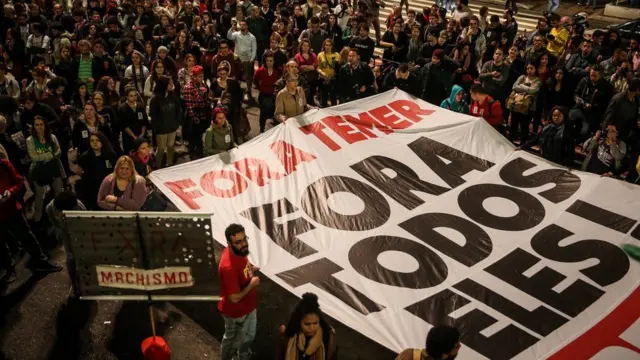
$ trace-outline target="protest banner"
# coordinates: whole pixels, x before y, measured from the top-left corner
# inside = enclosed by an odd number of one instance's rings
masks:
[[[571,171],[529,154],[515,151],[512,145],[483,120],[442,109],[395,90],[361,100],[303,114],[229,152],[151,173],[153,183],[185,213],[200,211],[212,212],[212,236],[224,246],[224,228],[233,222],[244,225],[250,239],[251,259],[268,277],[298,296],[310,291],[317,293],[326,313],[392,350],[424,346],[425,335],[434,324],[448,323],[457,326],[462,334],[461,359],[554,359],[604,358],[613,354],[640,354],[640,264],[631,262],[619,246],[640,241],[640,192],[637,186],[583,172]]]

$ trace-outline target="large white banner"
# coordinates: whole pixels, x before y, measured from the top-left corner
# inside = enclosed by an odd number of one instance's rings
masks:
[[[213,237],[225,246],[224,230],[231,222],[244,225],[250,240],[251,259],[267,276],[298,296],[306,292],[318,293],[325,312],[392,350],[424,346],[425,335],[434,324],[450,323],[462,330],[463,359],[571,359],[640,356],[640,264],[631,262],[619,245],[640,240],[640,188],[614,180],[565,169],[523,152],[519,152],[483,120],[449,112],[395,90],[352,103],[305,113],[229,152],[151,173],[151,179],[183,212],[213,212]]]

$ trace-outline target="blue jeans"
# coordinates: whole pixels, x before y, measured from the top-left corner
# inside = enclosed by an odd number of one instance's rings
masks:
[[[559,6],[559,4],[560,0],[548,0],[548,6],[547,10],[550,12],[555,12]]]
[[[223,315],[225,323],[225,332],[221,344],[221,360],[230,360],[234,359],[241,360],[248,360],[251,355],[251,346],[256,334],[257,320],[257,311],[253,310],[251,313],[239,318],[230,318]]]

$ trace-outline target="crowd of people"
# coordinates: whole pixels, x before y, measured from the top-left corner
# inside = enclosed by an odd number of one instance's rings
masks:
[[[189,159],[218,154],[247,141],[250,128],[246,108],[258,109],[260,132],[313,108],[342,104],[396,88],[452,111],[482,118],[523,150],[535,150],[545,158],[559,164],[637,183],[640,147],[640,50],[637,38],[624,38],[615,29],[586,35],[583,20],[544,12],[531,33],[520,33],[513,9],[508,6],[502,17],[490,14],[485,6],[476,15],[465,0],[415,11],[406,0],[392,8],[383,33],[380,24],[380,8],[387,6],[382,0],[231,0],[183,1],[77,0],[72,2],[15,0],[3,5],[0,29],[0,175],[0,268],[8,270],[3,282],[16,280],[13,255],[25,248],[35,260],[34,269],[47,273],[63,269],[47,259],[40,243],[50,235],[63,243],[59,220],[62,211],[72,209],[130,211],[154,209],[160,206],[146,178],[152,171],[177,163],[176,146],[187,145]],[[25,195],[29,188],[33,194],[33,214],[27,220]]]

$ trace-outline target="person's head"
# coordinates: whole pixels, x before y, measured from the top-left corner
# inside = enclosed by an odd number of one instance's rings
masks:
[[[143,58],[143,54],[136,50],[135,49],[131,57],[132,63],[135,66],[141,66],[142,64]]]
[[[562,106],[555,106],[552,108],[551,115],[551,122],[556,125],[559,126],[563,125],[565,120],[565,116],[567,112],[566,108]]]
[[[165,67],[164,61],[161,59],[156,59],[154,63],[153,62],[153,67],[152,71],[155,75],[155,78],[159,78],[163,76],[164,75],[166,70]]]
[[[398,34],[402,31],[403,25],[401,22],[395,22],[393,26],[393,33],[397,35]]]
[[[639,48],[639,42],[637,38],[634,37],[630,39],[629,44],[629,48],[633,50],[635,50]]]
[[[374,75],[375,78],[377,79],[381,78],[382,74],[382,72],[380,66],[376,66],[378,65],[374,66],[372,71]]]
[[[589,40],[584,40],[581,46],[582,55],[585,56],[589,56],[592,50],[592,42]]]
[[[606,128],[607,132],[607,139],[615,143],[617,140],[618,131],[617,126],[615,123],[610,123],[612,124],[608,124]]]
[[[275,61],[274,55],[272,51],[267,50],[264,54],[263,59],[265,66],[268,69],[273,69]]]
[[[126,101],[131,105],[135,105],[137,102],[137,91],[133,88],[129,88],[125,91],[126,95]]]
[[[302,39],[300,42],[298,51],[299,51],[300,54],[304,54],[311,53],[311,46],[310,41],[306,39]]]
[[[227,78],[229,74],[229,70],[230,70],[227,64],[225,63],[223,63],[219,65],[217,69],[217,76],[222,79],[226,79]]]
[[[640,96],[640,79],[636,78],[632,78],[632,79],[629,83],[628,88],[628,92],[631,97],[638,96]]]
[[[189,53],[185,55],[185,60],[186,66],[188,69],[194,67],[196,64],[196,59],[194,55],[190,53]]]
[[[93,102],[94,101],[89,101],[84,105],[83,112],[84,116],[86,120],[95,120],[97,111],[96,106]]]
[[[494,52],[493,59],[496,64],[500,64],[503,62],[504,58],[504,54],[502,50],[503,49],[497,48]]]
[[[92,101],[94,105],[95,103],[96,110],[101,109],[103,108],[104,104],[104,93],[101,91],[94,91],[92,95]]]
[[[558,28],[563,25],[560,23],[561,18],[558,14],[554,13],[550,13],[548,18],[552,27],[557,28]]]
[[[554,74],[554,78],[556,81],[557,82],[562,82],[564,78],[564,69],[561,67],[559,67],[555,69]]]
[[[597,82],[601,79],[601,71],[598,65],[591,67],[589,74],[589,77],[593,84],[594,83],[595,84]]]
[[[539,50],[540,49],[543,47],[543,41],[542,36],[538,35],[535,35],[533,38],[533,47],[535,50]]]
[[[32,92],[27,92],[23,99],[24,101],[24,106],[26,110],[32,110],[35,105],[37,101],[37,99],[36,95]]]
[[[480,16],[483,16],[485,19],[488,15],[489,11],[488,7],[484,6],[482,6],[479,11]]]
[[[17,22],[20,26],[24,26],[27,25],[27,15],[24,13],[19,13],[17,16]]]
[[[91,43],[87,40],[80,40],[78,43],[78,47],[80,51],[80,53],[84,55],[88,55],[90,53],[91,47]]]
[[[299,78],[296,74],[289,73],[285,75],[286,87],[289,91],[293,91],[297,90]]]
[[[301,333],[307,337],[314,337],[320,329],[322,330],[323,340],[330,337],[331,328],[325,319],[318,302],[318,298],[315,294],[309,293],[305,293],[302,297],[301,301],[297,304],[289,320],[285,329],[285,334],[288,339],[296,337]]]
[[[310,20],[310,28],[312,32],[317,33],[320,29],[320,19],[317,17],[312,17]]]
[[[419,39],[419,38],[421,34],[420,26],[416,25],[411,28],[411,36],[414,40]]]
[[[545,66],[545,67],[549,65],[549,55],[546,53],[542,55],[539,60],[539,66]]]
[[[99,39],[95,41],[93,45],[93,51],[94,55],[100,56],[104,55],[105,48],[105,44],[104,40],[100,39]]]
[[[359,59],[360,59],[358,51],[354,48],[355,49],[350,49],[348,55],[348,62],[353,66],[357,65],[359,63]]]
[[[192,78],[191,76],[192,81],[196,84],[202,84],[204,81],[204,70],[201,66],[197,65],[192,68],[191,73],[192,71]]]
[[[444,359],[451,360],[455,359],[461,346],[460,339],[460,333],[456,328],[446,325],[439,325],[433,327],[429,332],[426,339],[426,350],[429,356],[435,359]]]
[[[248,238],[245,233],[245,230],[243,226],[239,224],[230,224],[225,230],[225,237],[227,241],[229,247],[236,256],[241,256],[246,257],[249,253],[248,242]]]
[[[299,70],[298,68],[298,64],[293,60],[289,60],[286,65],[286,69],[287,73],[293,74],[297,75]]]
[[[65,78],[61,77],[55,77],[54,79],[50,80],[47,84],[47,89],[53,94],[60,96],[64,93],[64,91],[67,85],[67,82]]]
[[[470,93],[472,100],[477,101],[482,103],[486,98],[488,96],[486,92],[481,84],[473,84],[470,89]]]
[[[333,53],[333,41],[330,39],[325,39],[323,42],[323,44],[322,48],[326,55],[327,54]]]
[[[187,14],[191,14],[193,11],[193,3],[189,1],[185,2],[185,11]]]
[[[439,64],[444,60],[445,56],[444,50],[440,49],[437,49],[433,52],[432,57],[432,62],[434,65],[438,65]]]
[[[242,33],[247,33],[249,30],[248,26],[247,21],[243,19],[239,23],[240,29]]]
[[[285,19],[279,18],[276,22],[277,30],[278,32],[283,33],[287,31],[287,22]]]
[[[279,34],[274,32],[271,37],[270,40],[270,48],[272,51],[279,50],[281,39],[281,38]]]
[[[161,46],[157,48],[157,59],[164,60],[166,57],[168,53],[168,51],[167,47],[163,46]]]
[[[178,34],[177,40],[180,45],[184,45],[187,44],[188,40],[188,34],[186,30],[181,30]]]
[[[219,53],[223,56],[227,56],[229,53],[229,46],[228,42],[224,39],[221,39],[219,43]]]
[[[91,149],[95,152],[108,153],[114,153],[112,149],[109,141],[105,134],[99,131],[95,131],[97,132],[92,133],[90,137],[90,145]]]
[[[262,7],[265,8],[269,8],[269,0],[261,0],[261,2],[260,2]]]
[[[78,205],[78,200],[75,193],[69,190],[65,190],[56,195],[53,201],[54,207],[58,214],[60,214],[64,211],[69,211],[75,209]]]
[[[478,17],[474,16],[471,16],[469,19],[469,27],[471,30],[475,30],[477,29],[479,25],[479,21]]]
[[[144,137],[140,137],[135,140],[133,144],[135,153],[140,157],[144,158],[150,155],[150,150],[149,141]]]
[[[527,65],[526,70],[526,75],[529,77],[534,77],[538,75],[537,67],[533,64],[532,65],[531,63]]]
[[[125,179],[129,181],[134,181],[137,175],[138,175],[135,169],[134,163],[131,157],[124,155],[119,158],[115,164],[113,176],[117,179]]]
[[[337,24],[337,15],[333,13],[332,12],[329,16],[329,26],[330,28]]]
[[[51,134],[51,132],[49,126],[47,122],[42,116],[36,115],[34,118],[32,130],[32,135],[35,137],[44,137],[45,139],[49,139]]]
[[[369,27],[366,23],[362,23],[359,27],[358,33],[361,38],[365,38],[368,37],[370,31]]]
[[[38,22],[31,24],[31,29],[33,33],[39,36],[39,35],[43,34],[44,30],[44,26],[40,23],[36,23]]]
[[[226,116],[227,112],[225,108],[220,106],[219,106],[215,108],[214,108],[213,112],[214,116],[212,120],[212,125],[222,126],[223,125],[227,122]]]
[[[409,22],[410,23],[411,23],[415,20],[416,16],[416,13],[414,9],[409,9],[409,11],[407,13],[407,18]]]
[[[620,63],[622,60],[627,58],[627,54],[625,50],[620,48],[616,49],[615,48],[613,55],[613,61],[616,63]]]
[[[610,29],[609,31],[608,38],[610,43],[615,43],[617,40],[619,36],[619,35],[618,31],[614,29]]]
[[[408,79],[409,75],[409,67],[407,63],[403,63],[398,67],[396,75],[400,79]]]
[[[176,29],[174,24],[170,23],[168,23],[165,27],[166,34],[170,37],[172,37],[176,35]]]

